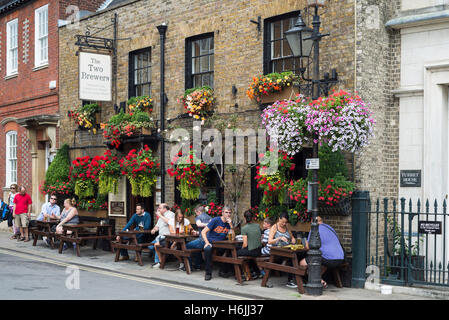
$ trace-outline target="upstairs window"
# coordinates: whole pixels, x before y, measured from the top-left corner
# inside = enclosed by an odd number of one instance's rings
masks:
[[[283,15],[271,18],[265,20],[264,43],[264,74],[275,72],[279,73],[287,71],[291,71],[299,75],[300,62],[300,58],[294,58],[293,54],[285,37],[284,32],[293,27],[299,15],[299,11],[288,13]]]
[[[48,5],[44,5],[46,6],[41,7],[35,11],[35,67],[37,67],[48,64]]]
[[[151,49],[149,48],[136,51],[130,53],[129,60],[130,62],[129,67],[129,97],[140,96],[151,96]]]
[[[186,89],[197,87],[207,86],[214,87],[214,35],[212,33],[186,39]]]
[[[18,19],[15,19],[7,23],[7,76],[15,74],[18,72]]]

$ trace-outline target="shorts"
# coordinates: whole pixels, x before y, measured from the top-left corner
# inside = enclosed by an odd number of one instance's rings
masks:
[[[159,235],[155,238],[154,242],[157,243],[158,241],[161,246],[165,244],[165,236],[163,235]]]
[[[29,223],[28,213],[24,213],[17,215],[16,213],[14,217],[14,222],[16,226],[17,227],[21,228],[19,227],[27,228]]]

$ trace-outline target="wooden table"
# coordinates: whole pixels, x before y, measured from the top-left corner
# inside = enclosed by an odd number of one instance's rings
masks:
[[[232,240],[225,240],[221,241],[212,241],[212,262],[220,262],[233,264],[234,266],[235,275],[240,285],[243,281],[241,276],[242,266],[245,261],[237,256],[237,249],[243,245],[243,241]],[[217,255],[217,249],[225,249],[222,255]]]
[[[158,250],[160,258],[160,268],[164,270],[167,255],[172,255],[183,260],[184,264],[187,274],[191,274],[191,270],[190,265],[188,258],[192,256],[190,255],[195,252],[201,252],[203,249],[186,249],[186,240],[189,239],[193,240],[199,237],[194,235],[178,234],[170,234],[165,236],[165,247],[158,247]],[[173,244],[174,244],[174,248],[171,248]]]
[[[76,249],[78,258],[80,256],[80,245],[83,241],[88,240],[94,240],[93,245],[93,249],[96,249],[98,239],[106,239],[110,241],[112,240],[112,225],[107,224],[93,223],[83,223],[81,224],[71,224],[63,225],[63,234],[55,236],[60,240],[59,253],[62,254],[63,244],[66,242],[73,243],[77,243]],[[96,233],[83,231],[88,228],[96,228]],[[105,229],[106,229],[107,235],[100,235],[100,232]],[[67,234],[67,231],[71,231],[71,234]],[[113,252],[112,244],[111,246],[111,251]]]
[[[136,252],[137,261],[140,266],[143,266],[142,258],[141,256],[142,250],[147,247],[152,243],[138,243],[137,235],[142,234],[151,234],[151,230],[130,230],[126,231],[121,231],[116,234],[121,237],[119,242],[115,241],[111,241],[111,248],[116,249],[115,256],[115,262],[119,262],[120,249],[132,250]]]
[[[302,278],[306,273],[307,267],[299,267],[298,254],[301,253],[307,252],[307,249],[295,250],[296,251],[286,248],[272,246],[270,252],[270,257],[268,262],[260,262],[259,266],[264,268],[265,274],[263,278],[261,286],[265,287],[267,283],[271,271],[274,270],[293,274],[295,275],[299,293],[304,294],[304,290]],[[292,266],[287,266],[286,262],[291,259]],[[282,260],[280,263],[276,262],[276,258],[281,258]]]
[[[55,232],[51,232],[51,227],[58,224],[60,220],[56,219],[50,219],[50,221],[41,221],[37,220],[36,223],[37,228],[30,231],[32,233],[34,237],[33,246],[36,246],[37,241],[40,235],[41,236],[46,236],[50,241],[50,245],[53,250],[55,248],[54,244]]]

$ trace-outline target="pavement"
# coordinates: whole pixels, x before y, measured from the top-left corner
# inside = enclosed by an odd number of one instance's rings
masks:
[[[42,240],[38,240],[37,244],[34,248],[31,241],[26,243],[8,239],[12,234],[5,229],[0,230],[0,253],[7,254],[19,254],[36,259],[44,259],[67,265],[74,265],[102,272],[107,272],[167,283],[178,285],[189,286],[200,289],[211,290],[226,294],[252,299],[297,300],[433,300],[449,300],[449,289],[419,288],[398,287],[394,286],[391,294],[382,294],[379,286],[372,286],[371,289],[338,288],[329,283],[328,288],[323,290],[323,296],[310,296],[306,294],[299,294],[297,290],[285,286],[287,280],[286,276],[276,277],[270,277],[268,283],[271,287],[261,287],[261,279],[250,281],[244,281],[242,285],[238,284],[234,277],[222,278],[218,276],[218,270],[214,269],[212,280],[204,281],[204,271],[193,271],[190,275],[177,269],[178,264],[177,260],[168,262],[164,270],[151,267],[153,260],[146,254],[142,255],[144,266],[139,266],[134,260],[134,253],[130,250],[130,260],[114,262],[114,255],[109,251],[105,251],[100,248],[93,250],[90,242],[86,245],[81,247],[81,257],[77,257],[73,249],[69,249],[60,254],[57,249],[50,249]]]

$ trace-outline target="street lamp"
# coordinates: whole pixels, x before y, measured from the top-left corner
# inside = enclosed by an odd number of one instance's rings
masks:
[[[284,33],[294,56],[301,57],[310,57],[312,46],[313,48],[313,68],[312,79],[302,79],[311,82],[312,99],[315,100],[320,97],[320,88],[323,84],[326,95],[330,85],[337,82],[337,76],[335,70],[332,70],[332,79],[327,72],[324,79],[320,81],[319,70],[319,43],[321,39],[329,34],[321,34],[319,30],[321,22],[318,13],[318,7],[324,6],[325,0],[308,0],[308,5],[314,8],[314,15],[312,24],[313,29],[308,28],[305,24],[300,14],[294,27]],[[321,245],[317,220],[318,212],[318,168],[312,168],[312,180],[309,184],[309,189],[308,206],[312,214],[312,219],[308,255],[310,258],[308,268],[309,280],[306,286],[306,293],[310,295],[321,295],[323,288],[321,282],[321,253],[320,249]],[[313,138],[313,158],[318,159],[318,133],[315,132]]]

